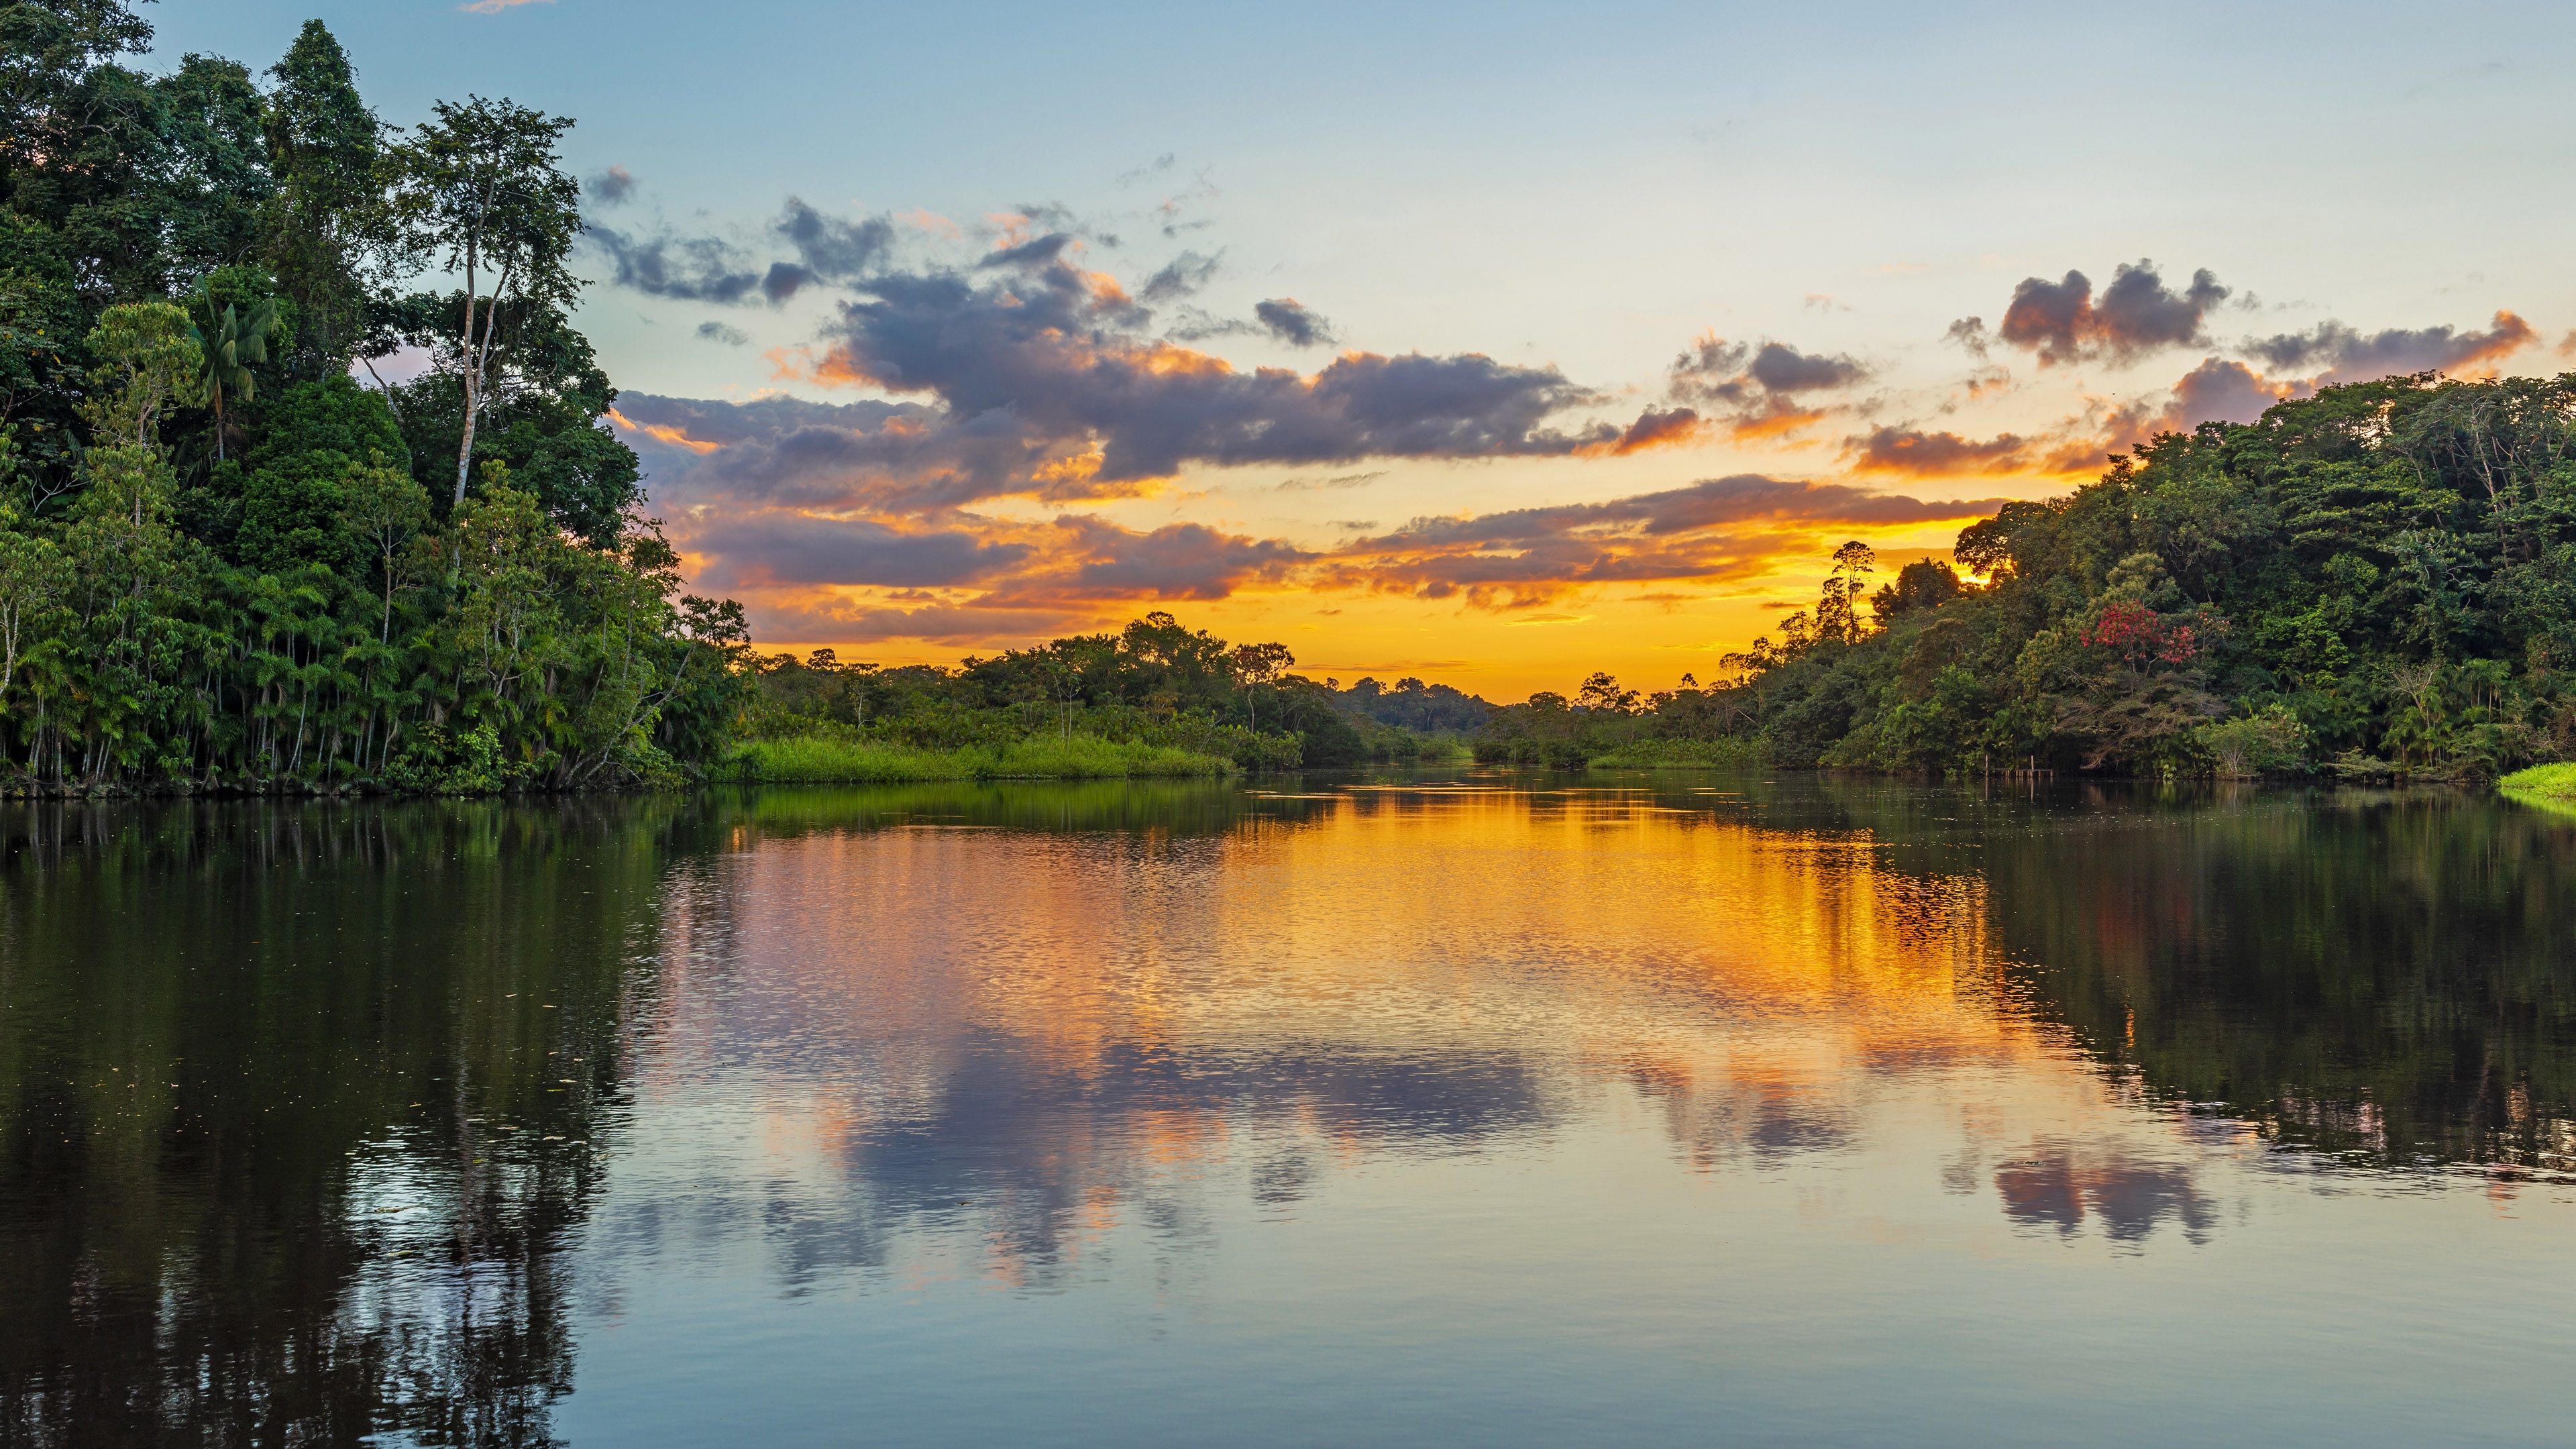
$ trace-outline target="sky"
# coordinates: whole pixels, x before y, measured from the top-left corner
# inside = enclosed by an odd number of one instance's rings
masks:
[[[1314,677],[1416,676],[1506,701],[1605,669],[1648,689],[1700,676],[1811,599],[1838,543],[1868,541],[1886,567],[1934,555],[2001,500],[2062,495],[2159,429],[2254,417],[2275,398],[2394,372],[2547,374],[2576,363],[2576,284],[2564,263],[2576,121],[2553,82],[2576,57],[2576,6],[1727,5],[688,5],[657,0],[162,0],[155,63],[202,50],[265,67],[317,13],[347,47],[371,104],[398,126],[473,92],[577,118],[564,160],[585,182],[582,325],[623,393],[614,416],[696,588],[745,602],[758,645],[888,663],[947,662],[1166,611],[1228,639],[1283,641]]]

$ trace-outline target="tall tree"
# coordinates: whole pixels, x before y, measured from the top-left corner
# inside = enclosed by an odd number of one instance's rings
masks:
[[[451,507],[465,500],[478,421],[487,402],[491,365],[501,346],[504,311],[546,310],[570,305],[580,285],[565,263],[581,228],[578,182],[559,166],[558,143],[574,123],[504,101],[471,97],[464,105],[440,102],[434,116],[396,149],[392,200],[404,250],[416,258],[434,257],[463,280],[463,317],[455,342],[463,413]]]
[[[384,261],[388,239],[376,172],[383,157],[382,125],[360,97],[348,57],[322,21],[308,20],[288,53],[267,73],[276,84],[264,116],[269,163],[277,184],[267,217],[269,261],[297,312],[299,373],[318,376],[345,361],[361,335],[365,275]]]

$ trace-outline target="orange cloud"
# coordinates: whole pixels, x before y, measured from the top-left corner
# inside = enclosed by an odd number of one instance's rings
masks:
[[[722,447],[720,443],[693,439],[677,428],[651,424],[637,424],[614,407],[610,407],[606,414],[616,426],[652,437],[664,443],[683,448],[695,454],[704,455]]]

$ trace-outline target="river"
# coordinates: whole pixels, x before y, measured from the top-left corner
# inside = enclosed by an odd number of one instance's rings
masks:
[[[2576,823],[2469,793],[1921,783],[1682,772],[1556,777],[1465,769],[1248,782],[789,789],[553,802],[201,802],[0,806],[0,1443],[716,1445],[1850,1443],[2565,1443],[2576,1401]]]

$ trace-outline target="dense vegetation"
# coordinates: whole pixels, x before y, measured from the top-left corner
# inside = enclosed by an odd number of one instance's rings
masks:
[[[637,459],[599,422],[616,394],[565,315],[578,290],[564,263],[580,227],[577,186],[556,164],[565,121],[478,97],[397,133],[367,109],[342,49],[318,21],[266,72],[195,54],[153,77],[121,65],[152,33],[120,0],[17,0],[0,11],[0,791],[574,787],[674,779],[720,752],[738,706],[740,610],[683,594],[674,555],[640,511]],[[373,364],[399,351],[428,363],[412,381],[385,386]]]
[[[1633,757],[1746,754],[1779,764],[1961,773],[2018,768],[2241,776],[2319,771],[2358,776],[2484,777],[2576,751],[2576,377],[2444,382],[2428,375],[2338,387],[2275,406],[2253,425],[2214,423],[2157,438],[2069,497],[2014,505],[1962,532],[1954,555],[1969,575],[1927,558],[1870,592],[1878,561],[1857,542],[1839,550],[1815,608],[1788,617],[1781,638],[1724,658],[1731,678],[1643,698],[1596,674],[1572,701],[1548,693],[1496,713],[1478,747],[1485,757],[1573,763],[1625,750]]]
[[[1283,769],[1440,757],[1459,751],[1458,728],[1490,707],[1450,689],[1407,678],[1391,691],[1368,679],[1350,689],[1290,673],[1295,656],[1280,643],[1233,645],[1157,611],[1115,633],[1069,637],[987,658],[968,657],[956,668],[842,663],[831,650],[757,657],[749,668],[757,686],[731,770],[737,777],[779,780],[912,780],[1042,774],[1068,776],[1187,774],[1226,768]],[[1370,711],[1372,706],[1418,725],[1398,724]]]

